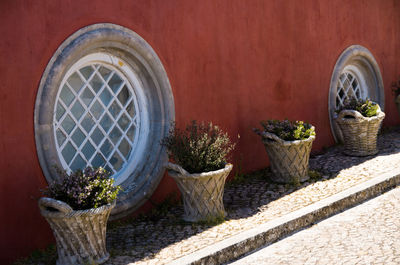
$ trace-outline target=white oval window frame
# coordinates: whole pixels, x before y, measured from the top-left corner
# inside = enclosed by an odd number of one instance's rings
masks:
[[[111,213],[111,219],[121,218],[131,213],[148,200],[158,185],[165,171],[165,164],[168,158],[165,147],[160,145],[160,140],[168,134],[171,123],[175,118],[173,93],[165,70],[158,56],[148,43],[137,34],[129,29],[118,25],[107,23],[89,25],[79,30],[66,39],[57,50],[49,62],[42,76],[37,94],[34,114],[35,136],[38,158],[45,177],[48,182],[56,181],[58,177],[54,166],[61,166],[56,147],[56,142],[53,131],[53,117],[55,103],[60,85],[73,65],[81,59],[97,53],[110,54],[121,61],[127,67],[133,72],[143,88],[143,98],[148,117],[148,128],[145,132],[146,138],[143,148],[143,155],[134,167],[133,173],[118,182],[122,185],[123,191],[119,194],[116,206]]]
[[[93,53],[85,56],[77,61],[66,73],[61,83],[57,96],[57,100],[59,99],[62,88],[70,76],[75,72],[88,65],[98,63],[112,66],[117,72],[121,72],[125,82],[129,84],[136,95],[139,107],[139,114],[138,114],[140,121],[139,131],[135,137],[137,142],[132,151],[133,151],[128,160],[126,165],[114,176],[116,185],[121,185],[133,172],[136,167],[138,167],[140,156],[144,155],[145,144],[147,143],[149,130],[149,119],[147,111],[141,111],[146,109],[147,105],[143,89],[143,84],[128,64],[120,58],[119,58],[109,53],[100,52],[102,53]],[[67,167],[62,157],[60,161],[64,169]],[[55,145],[60,157],[60,151],[58,145]],[[54,136],[56,139],[56,133],[54,130]],[[56,109],[54,111],[55,114]]]

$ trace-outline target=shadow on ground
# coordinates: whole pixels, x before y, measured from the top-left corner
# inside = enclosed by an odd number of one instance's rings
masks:
[[[318,181],[324,181],[336,177],[343,169],[358,165],[376,156],[362,157],[353,157],[347,156],[342,153],[342,146],[338,145],[325,150],[322,154],[314,155],[310,158],[310,162],[311,176],[310,180],[298,186],[272,183],[268,180],[271,173],[268,168],[246,175],[242,180],[230,183],[226,186],[224,196],[224,203],[227,213],[226,220],[246,218],[255,214],[263,209],[268,208],[268,204],[275,200],[279,199],[295,191]],[[131,262],[147,259],[151,259],[154,255],[167,246],[174,244],[209,229],[212,225],[187,223],[181,220],[182,213],[182,205],[173,205],[172,203],[166,205],[162,211],[146,217],[133,220],[120,226],[110,227],[107,242],[112,255],[116,255],[131,256]],[[380,155],[389,155],[400,149],[400,141],[379,141]],[[389,133],[399,133],[400,129],[392,129]]]
[[[180,219],[183,213],[182,205],[172,197],[165,202],[157,206],[151,214],[133,219],[128,219],[121,222],[114,222],[109,224],[107,234],[107,248],[112,256],[129,256],[129,262],[134,262],[151,259],[164,248],[203,232],[214,226],[216,224],[194,224],[185,222]],[[227,213],[226,220],[246,218],[266,209],[270,203],[307,186],[319,181],[324,181],[335,177],[344,169],[356,166],[376,156],[362,157],[352,157],[342,154],[342,146],[338,145],[327,149],[322,153],[310,156],[310,164],[311,176],[310,180],[298,186],[271,183],[268,177],[272,174],[268,168],[256,171],[226,185],[224,196],[224,203]],[[396,154],[400,148],[400,128],[394,128],[385,131],[385,137],[380,137],[378,143],[381,156]],[[54,249],[47,257],[53,257],[51,262],[44,256],[32,263],[28,262],[18,264],[54,264]],[[112,260],[105,264],[112,264]]]

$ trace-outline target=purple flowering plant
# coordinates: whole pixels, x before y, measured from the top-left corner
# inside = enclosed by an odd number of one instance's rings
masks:
[[[83,210],[93,208],[97,208],[103,205],[113,202],[116,198],[118,193],[122,187],[114,185],[114,179],[110,177],[110,173],[103,168],[86,167],[84,170],[77,170],[69,174],[63,170],[57,168],[57,171],[60,176],[60,181],[51,183],[43,192],[44,195],[54,199],[62,201],[68,204],[75,210]]]
[[[207,172],[217,170],[225,167],[228,162],[228,154],[235,148],[235,143],[232,143],[227,133],[223,131],[220,127],[211,123],[199,122],[194,120],[188,124],[184,130],[176,127],[174,122],[171,125],[171,129],[168,136],[162,139],[161,145],[166,147],[169,155],[172,160],[181,166],[190,173],[196,173]]]

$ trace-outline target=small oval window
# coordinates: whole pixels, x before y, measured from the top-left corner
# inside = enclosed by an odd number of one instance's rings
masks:
[[[380,105],[382,110],[384,110],[384,93],[382,77],[378,65],[370,51],[363,47],[358,45],[353,45],[348,48],[341,54],[336,63],[331,79],[329,97],[329,116],[331,125],[331,129],[336,142],[342,141],[341,131],[334,121],[336,115],[336,110],[345,103],[346,100],[354,97],[360,99],[364,99],[368,98]]]

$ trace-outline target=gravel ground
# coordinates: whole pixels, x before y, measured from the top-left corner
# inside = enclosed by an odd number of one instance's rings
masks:
[[[380,135],[378,142],[380,151],[378,155],[366,157],[350,157],[342,154],[342,146],[335,146],[328,149],[322,154],[310,158],[310,169],[317,172],[311,173],[311,179],[297,187],[270,183],[268,177],[271,173],[266,169],[250,174],[240,183],[229,184],[225,187],[224,204],[228,214],[225,221],[217,225],[197,224],[186,223],[181,220],[182,213],[182,205],[175,205],[168,203],[161,205],[153,214],[146,217],[127,220],[121,223],[113,223],[109,225],[107,233],[107,248],[112,256],[106,265],[123,265],[131,263],[140,264],[164,264],[225,239],[256,226],[304,207],[389,171],[394,169],[400,165],[400,128],[395,128]],[[52,264],[54,260],[54,249],[44,255],[26,260],[19,264]],[[52,262],[48,261],[51,256]]]

